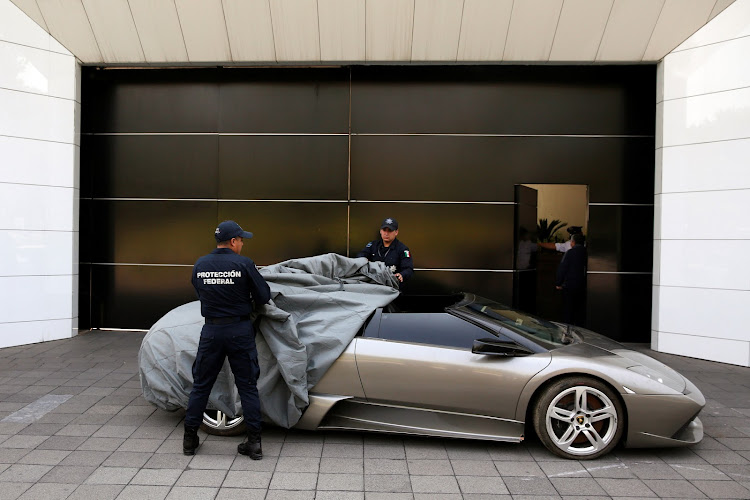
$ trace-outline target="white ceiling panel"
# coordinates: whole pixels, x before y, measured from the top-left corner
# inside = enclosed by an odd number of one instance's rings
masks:
[[[462,61],[500,61],[503,57],[505,42],[513,5],[513,0],[464,0],[464,4],[457,60]]]
[[[410,61],[411,55],[414,8],[414,0],[366,0],[366,55],[367,61]]]
[[[549,58],[550,61],[594,61],[605,29],[614,0],[564,0],[563,6]]]
[[[564,0],[524,0],[514,2],[511,19],[504,51],[504,61],[546,61],[549,57],[557,25]]]
[[[320,45],[317,4],[316,0],[270,0],[271,13],[277,61],[320,61]]]
[[[36,2],[36,0],[10,0],[40,26],[46,30],[48,30],[46,23]]]
[[[720,13],[724,11],[728,6],[732,4],[735,0],[717,0],[715,5],[709,17],[709,21],[715,17]]]
[[[97,41],[100,50],[105,62],[119,63],[143,61],[145,58],[127,0],[109,0],[105,3],[95,0],[83,0],[83,5]]]
[[[84,63],[95,63],[104,61],[102,56],[81,0],[36,0],[52,36]]]
[[[223,9],[221,0],[175,0],[180,23],[188,56],[189,62],[225,62],[232,61]]]
[[[318,9],[320,36],[321,61],[360,61],[365,60],[366,51],[365,28],[365,0],[318,0]]]
[[[601,62],[610,61],[615,62],[640,61],[648,44],[665,0],[615,0],[609,18],[596,59]]]
[[[128,0],[139,37],[142,49],[145,55],[146,61],[155,63],[187,61],[187,52],[175,5],[172,0]]]
[[[415,0],[414,22],[411,60],[416,61],[456,61],[463,6],[463,0]]]
[[[666,0],[665,4],[648,45],[643,56],[643,61],[658,61],[687,38],[694,33],[707,22],[715,4],[715,0]]]
[[[223,0],[224,11],[233,61],[276,61],[276,56],[270,8],[268,0]]]
[[[738,38],[750,36],[750,2],[737,2],[720,14],[721,15],[712,20],[703,28],[690,37],[674,50],[680,51],[702,46],[723,41],[734,38]]]

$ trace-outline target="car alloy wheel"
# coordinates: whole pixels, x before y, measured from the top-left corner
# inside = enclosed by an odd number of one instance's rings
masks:
[[[240,435],[245,432],[244,417],[240,415],[236,417],[230,417],[226,414],[218,410],[206,410],[203,414],[203,420],[201,427],[207,434],[223,436],[231,436]]]
[[[583,377],[564,379],[552,385],[543,393],[535,410],[535,428],[544,445],[552,452],[562,457],[574,459],[593,459],[610,452],[617,444],[621,438],[624,426],[624,414],[619,398],[611,389],[598,380]]]

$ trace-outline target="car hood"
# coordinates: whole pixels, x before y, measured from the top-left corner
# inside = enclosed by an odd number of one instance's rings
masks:
[[[588,344],[607,351],[620,357],[626,359],[630,365],[629,368],[642,375],[657,381],[672,389],[681,393],[685,392],[687,384],[686,379],[676,371],[666,365],[643,353],[632,350],[621,344],[600,334],[581,328],[576,327],[574,330],[583,343]]]

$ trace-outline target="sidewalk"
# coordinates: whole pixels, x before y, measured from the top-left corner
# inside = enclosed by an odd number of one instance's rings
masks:
[[[680,371],[700,388],[708,402],[701,415],[706,435],[697,447],[678,449],[619,450],[597,461],[578,461],[558,459],[533,438],[520,445],[431,438],[417,438],[359,433],[286,431],[275,427],[263,433],[264,460],[257,462],[236,454],[236,446],[242,438],[222,438],[201,434],[202,444],[194,458],[181,454],[183,411],[170,413],[155,409],[141,397],[136,358],[143,333],[94,331],[66,340],[0,350],[0,500],[23,499],[226,499],[347,499],[388,500],[414,499],[721,498],[750,499],[750,369],[656,353],[642,346],[634,346]]]

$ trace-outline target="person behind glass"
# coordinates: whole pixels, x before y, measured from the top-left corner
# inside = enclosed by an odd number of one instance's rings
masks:
[[[194,382],[190,395],[184,423],[183,451],[185,455],[194,455],[199,445],[198,431],[213,386],[226,358],[229,362],[239,394],[247,431],[246,439],[238,445],[238,452],[255,460],[262,459],[261,436],[261,414],[257,383],[260,372],[257,357],[254,328],[250,318],[253,308],[266,303],[270,300],[270,288],[251,259],[240,255],[245,240],[253,237],[252,233],[244,231],[236,222],[229,220],[219,224],[215,231],[217,246],[213,252],[198,259],[192,270],[192,282],[201,304],[201,314],[206,318],[202,329],[196,357],[192,369]]]
[[[564,322],[573,325],[584,326],[585,319],[586,286],[587,276],[586,272],[587,264],[587,251],[584,245],[585,241],[583,234],[576,233],[571,239],[571,248],[564,255],[558,267],[555,284],[557,289],[563,291]]]
[[[564,253],[570,250],[572,246],[572,239],[575,234],[582,234],[582,226],[571,226],[567,228],[567,231],[570,235],[570,239],[563,243],[559,243],[547,242],[539,243],[539,246],[546,249],[555,250],[559,252]]]
[[[407,281],[413,274],[413,261],[409,248],[397,238],[398,234],[398,222],[392,218],[387,218],[381,223],[380,234],[380,238],[368,243],[363,250],[358,253],[356,257],[366,257],[370,262],[377,261],[383,262],[387,265],[401,284]]]

